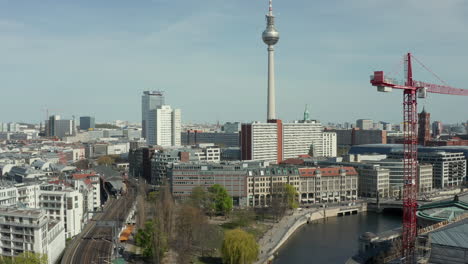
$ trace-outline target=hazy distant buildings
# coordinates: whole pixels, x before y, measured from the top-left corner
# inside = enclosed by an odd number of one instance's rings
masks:
[[[236,133],[240,132],[241,128],[241,124],[238,122],[228,122],[224,124],[222,128],[223,132],[228,133]]]
[[[12,122],[8,123],[0,123],[0,132],[20,132],[21,128],[20,124]]]
[[[379,130],[366,130],[352,129],[350,130],[330,130],[336,133],[337,137],[337,146],[349,146],[367,144],[387,144],[387,131]]]
[[[163,105],[159,107],[148,112],[146,123],[147,123],[146,133],[147,135],[147,142],[149,145],[170,146],[181,146],[181,109],[173,109],[168,105]]]
[[[356,127],[362,130],[368,130],[373,129],[373,120],[365,119],[360,119],[356,121]]]
[[[47,122],[46,127],[46,131],[47,131],[46,135],[50,137],[57,137],[61,138],[66,136],[70,136],[74,134],[74,121],[72,120],[67,120],[63,119],[58,115],[52,115],[54,116],[50,116],[48,121]]]
[[[80,117],[80,130],[85,130],[94,129],[95,127],[95,119],[94,117],[86,116],[82,116],[84,117]]]
[[[165,99],[162,91],[144,91],[143,95],[142,96],[142,137],[147,138],[148,138],[147,132],[147,128],[148,124],[147,123],[149,112],[158,108],[165,104]]]
[[[232,133],[224,132],[206,132],[195,130],[188,130],[181,133],[181,139],[182,145],[193,145],[211,143],[221,147],[239,147],[239,132]]]
[[[441,122],[440,121],[436,121],[432,123],[432,134],[433,138],[439,138],[441,135],[443,130],[443,126]]]

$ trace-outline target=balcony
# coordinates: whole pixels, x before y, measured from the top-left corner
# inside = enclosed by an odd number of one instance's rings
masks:
[[[17,221],[0,221],[0,224],[15,226],[28,227],[38,227],[40,224],[40,222],[35,222],[31,223],[28,221],[21,221],[23,222]],[[0,231],[3,231],[3,228],[0,228]],[[6,229],[5,231],[7,231]]]

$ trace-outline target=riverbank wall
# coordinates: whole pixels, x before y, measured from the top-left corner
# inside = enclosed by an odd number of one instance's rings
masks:
[[[294,233],[300,229],[303,225],[316,223],[320,221],[326,221],[327,218],[334,217],[344,217],[348,215],[356,214],[367,211],[367,203],[362,203],[354,206],[332,207],[309,210],[297,213],[295,221],[293,223],[286,231],[271,249],[267,251],[267,254],[260,258],[255,264],[266,264],[271,263],[278,251],[288,240]]]

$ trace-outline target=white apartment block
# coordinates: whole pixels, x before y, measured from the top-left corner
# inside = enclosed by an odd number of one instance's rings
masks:
[[[323,144],[322,142],[323,147],[323,151],[321,156],[326,157],[337,157],[337,136],[336,132],[323,132],[323,137],[322,135]]]
[[[282,123],[278,119],[278,123],[264,123],[256,122],[242,125],[241,144],[241,150],[242,160],[256,160],[275,161],[279,162],[289,158],[295,158],[300,155],[309,154],[311,150],[315,156],[333,155],[333,134],[327,134],[327,140],[323,140],[323,125],[314,121],[308,121],[289,123]],[[327,150],[324,152],[324,143],[327,144]]]
[[[57,262],[65,247],[65,234],[62,222],[49,219],[44,211],[40,209],[30,209],[11,207],[0,207],[0,255],[7,256],[15,256],[24,252],[29,251],[42,254],[46,254],[48,258],[48,264],[53,264]]]
[[[60,185],[46,184],[42,184],[40,187],[40,194],[39,207],[47,211],[46,212],[49,218],[63,221],[64,225],[66,238],[70,238],[80,233],[85,223],[84,220],[84,212],[83,195],[78,190]]]
[[[22,183],[20,184],[16,184],[16,186],[18,194],[18,202],[23,205],[29,208],[38,208],[39,206],[39,201],[40,189],[39,184],[30,184]]]
[[[298,157],[299,155],[308,154],[312,146],[314,156],[324,156],[323,137],[323,126],[319,123],[312,121],[304,121],[306,122],[288,123],[283,123],[283,159],[294,158]],[[336,140],[336,133],[335,138]]]
[[[7,206],[14,205],[17,203],[18,199],[18,192],[15,186],[11,184],[2,183],[2,185],[0,185],[0,206]]]
[[[181,113],[180,109],[173,109],[168,105],[163,105],[158,108],[148,112],[147,127],[147,143],[151,145],[157,145],[166,147],[171,146],[181,146]]]
[[[252,147],[252,156],[251,160],[277,160],[278,144],[278,132],[277,125],[272,123],[252,123],[252,129],[251,131],[252,135],[252,139],[251,143]]]

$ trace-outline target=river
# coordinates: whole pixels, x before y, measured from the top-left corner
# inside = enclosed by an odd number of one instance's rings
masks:
[[[279,251],[277,257],[273,263],[278,264],[338,264],[345,263],[347,259],[357,252],[359,235],[368,231],[377,233],[393,229],[401,226],[401,216],[388,214],[379,214],[371,212],[367,212],[355,215],[329,218],[324,222],[323,220],[317,223],[309,224],[304,226],[295,233],[284,245]]]

